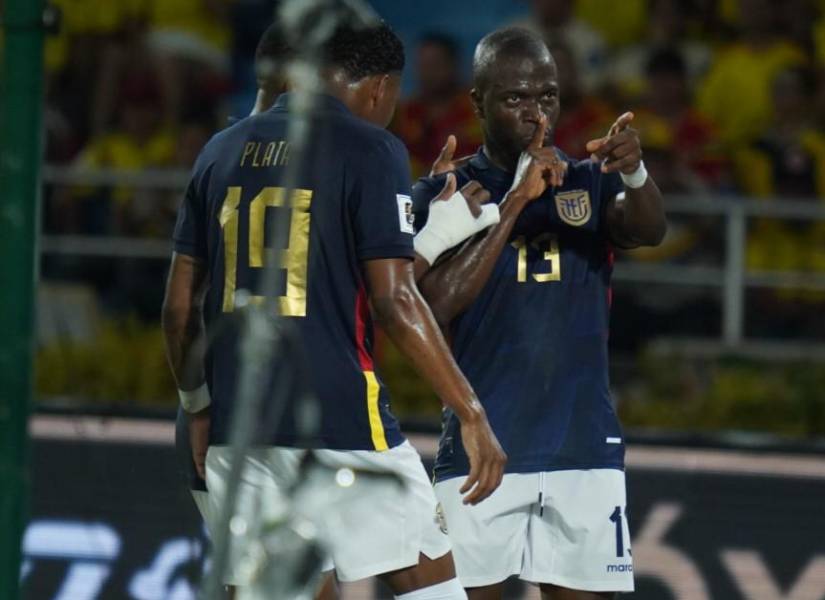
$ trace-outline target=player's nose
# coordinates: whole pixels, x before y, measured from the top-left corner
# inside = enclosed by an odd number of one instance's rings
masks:
[[[539,103],[535,101],[525,102],[523,106],[522,119],[524,122],[532,125],[537,126],[542,116],[542,111]]]

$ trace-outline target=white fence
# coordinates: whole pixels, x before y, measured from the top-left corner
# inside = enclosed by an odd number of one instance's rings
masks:
[[[697,352],[712,347],[712,351],[746,349],[744,334],[745,312],[745,293],[748,288],[796,289],[825,291],[825,273],[782,271],[755,271],[746,269],[745,258],[748,231],[747,224],[749,218],[766,217],[783,220],[825,220],[825,204],[809,200],[780,198],[769,200],[756,200],[732,196],[705,195],[701,196],[670,196],[666,198],[668,215],[717,216],[724,220],[725,255],[720,264],[709,266],[674,265],[665,263],[645,264],[621,261],[616,265],[615,277],[618,281],[718,288],[722,307],[722,337],[717,340],[703,340],[712,346],[694,345]],[[40,238],[40,253],[121,258],[143,258],[149,260],[168,260],[171,250],[171,242],[162,240],[113,236],[45,235]],[[130,171],[66,169],[46,166],[43,172],[43,183],[55,186],[125,186],[144,189],[183,190],[188,180],[188,172],[179,170],[156,170]],[[774,355],[784,358],[797,355],[810,358],[814,355],[825,357],[825,349],[818,345],[781,344],[776,347],[763,344],[757,354],[764,356]]]

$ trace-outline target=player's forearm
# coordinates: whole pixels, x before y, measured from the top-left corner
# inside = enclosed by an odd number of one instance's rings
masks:
[[[204,345],[205,334],[202,315],[200,310],[192,306],[176,306],[165,303],[162,314],[162,324],[168,360],[171,370],[179,389],[184,390],[193,390],[201,386],[205,380],[203,367],[205,350]]]
[[[621,229],[621,237],[629,240],[638,246],[656,246],[663,240],[667,227],[662,194],[651,177],[648,177],[644,185],[638,188],[625,187],[625,196]]]
[[[501,204],[501,218],[499,223],[488,230],[485,236],[473,240],[455,255],[426,273],[419,284],[422,293],[429,304],[437,322],[442,328],[446,328],[452,320],[472,303],[486,284],[504,247],[508,241],[517,218],[525,204],[524,199],[516,196],[508,196]]]
[[[452,409],[460,420],[468,423],[482,418],[484,411],[470,385],[456,364],[427,304],[414,286],[405,286],[391,297],[371,297],[372,305],[376,320],[417,371],[433,389],[445,405]]]
[[[418,281],[430,270],[431,266],[429,262],[418,254],[416,254],[414,258],[413,269],[414,277],[415,281]]]

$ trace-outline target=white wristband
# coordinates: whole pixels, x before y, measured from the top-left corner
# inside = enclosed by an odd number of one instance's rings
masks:
[[[181,405],[184,411],[188,413],[194,413],[199,412],[207,407],[212,403],[207,384],[204,382],[201,386],[194,390],[190,391],[178,390],[179,397]]]
[[[626,174],[621,172],[619,174],[625,186],[632,189],[637,189],[642,187],[646,182],[648,178],[648,173],[642,160],[640,164],[636,171],[630,174]]]

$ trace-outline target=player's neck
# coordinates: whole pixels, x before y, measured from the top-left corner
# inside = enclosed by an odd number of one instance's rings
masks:
[[[501,170],[511,174],[515,173],[516,168],[518,161],[518,155],[512,156],[508,152],[498,149],[492,144],[486,141],[482,149],[485,155],[491,164]]]

